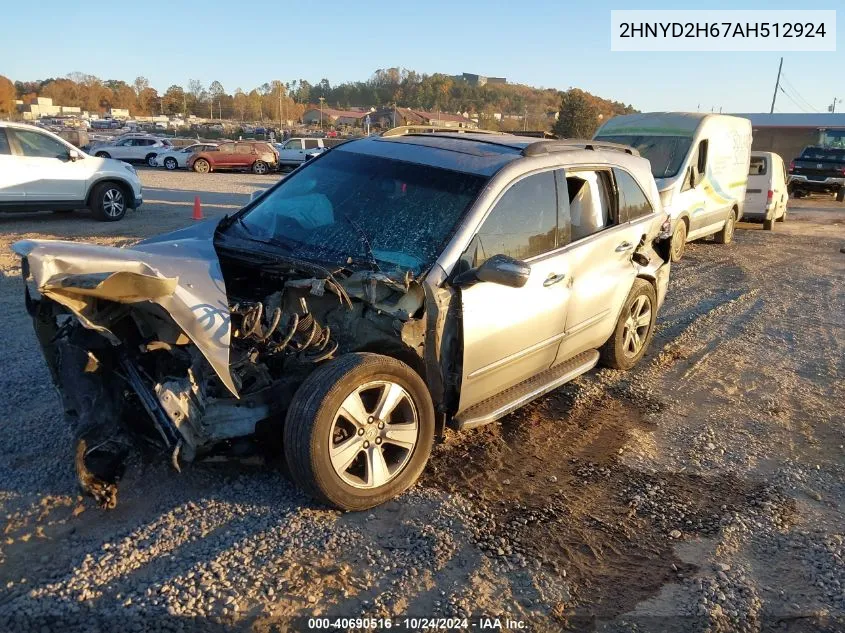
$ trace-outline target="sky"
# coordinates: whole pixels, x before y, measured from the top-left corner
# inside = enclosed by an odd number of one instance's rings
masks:
[[[377,68],[402,67],[424,73],[459,74],[463,72],[506,77],[509,82],[560,89],[578,87],[600,96],[628,103],[641,110],[769,112],[780,53],[662,53],[610,51],[610,9],[632,8],[628,1],[435,0],[370,4],[345,1],[234,3],[229,0],[113,1],[74,7],[65,0],[40,0],[36,7],[18,0],[1,0],[3,36],[0,40],[0,73],[16,81],[59,77],[75,71],[130,83],[141,74],[162,94],[171,84],[187,85],[189,79],[221,82],[228,93],[239,87],[247,91],[273,79],[342,82],[368,79]],[[788,94],[779,93],[776,108],[782,112],[825,111],[835,98],[845,99],[843,26],[837,33],[837,52],[784,54],[783,85]],[[709,0],[707,4],[644,0],[635,4],[636,9],[843,9],[842,0],[747,0],[739,6],[735,0]]]

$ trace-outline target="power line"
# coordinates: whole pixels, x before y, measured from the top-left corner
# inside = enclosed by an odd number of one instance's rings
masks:
[[[787,92],[783,86],[779,86],[780,91],[798,108],[805,113],[810,113],[810,111],[800,104]]]
[[[817,108],[816,108],[805,98],[801,94],[794,86],[789,80],[785,74],[782,74],[782,80],[786,86],[795,97],[808,108],[814,112],[818,112]]]

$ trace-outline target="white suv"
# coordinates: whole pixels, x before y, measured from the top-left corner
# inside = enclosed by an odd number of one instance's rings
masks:
[[[129,136],[121,139],[111,144],[98,146],[92,150],[95,156],[103,158],[113,158],[128,161],[142,161],[153,167],[157,165],[155,161],[157,154],[169,151],[174,148],[168,140],[149,136]]]
[[[97,219],[104,221],[116,221],[123,218],[128,208],[138,208],[142,203],[142,188],[140,180],[132,166],[113,159],[90,156],[54,134],[30,125],[0,121],[0,211],[37,211],[42,210],[65,211],[88,207]]]

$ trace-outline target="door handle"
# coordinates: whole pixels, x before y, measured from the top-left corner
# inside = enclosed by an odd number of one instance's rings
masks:
[[[564,274],[559,274],[551,273],[545,280],[543,283],[544,287],[548,287],[557,283],[565,279],[566,275]]]
[[[618,252],[624,252],[630,250],[635,246],[629,242],[626,241],[621,243],[616,247],[615,251]]]

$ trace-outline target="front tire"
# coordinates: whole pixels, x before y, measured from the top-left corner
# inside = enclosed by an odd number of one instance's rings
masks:
[[[294,395],[286,419],[284,430],[284,451],[291,476],[298,485],[317,499],[343,510],[359,511],[376,506],[396,496],[414,484],[422,473],[431,451],[435,424],[434,410],[429,392],[422,378],[408,365],[390,357],[368,353],[355,353],[342,356],[319,367],[309,375]]]
[[[772,218],[768,218],[763,221],[763,229],[766,231],[770,231],[774,230],[774,226],[775,220],[774,215]]]
[[[736,220],[736,210],[731,210],[731,211],[723,227],[719,232],[715,234],[715,241],[719,244],[727,244],[731,243],[733,239]]]
[[[104,151],[100,151],[95,154],[96,157],[105,158],[111,158],[110,154],[109,153]]]
[[[178,168],[178,164],[175,158],[167,157],[164,161],[164,167],[168,170],[175,170]]]
[[[657,308],[656,293],[653,284],[641,278],[636,278],[624,305],[611,338],[600,348],[600,362],[610,368],[626,370],[636,365],[645,353],[653,335]]]
[[[118,221],[122,219],[125,215],[128,203],[125,193],[119,185],[112,183],[104,183],[97,186],[92,195],[91,202],[91,210],[97,220],[109,222]]]
[[[687,233],[686,221],[682,220],[679,220],[672,238],[670,252],[670,257],[672,262],[676,262],[681,260],[685,252],[685,248]]]
[[[784,207],[781,216],[777,218],[776,222],[784,222],[786,221],[787,213],[787,209],[785,205]]]

